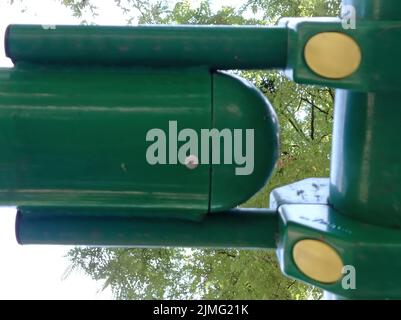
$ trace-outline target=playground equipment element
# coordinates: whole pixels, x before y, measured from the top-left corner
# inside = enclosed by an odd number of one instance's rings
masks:
[[[401,52],[401,3],[397,0],[344,0],[343,5],[353,6],[357,15],[356,29],[344,29],[340,19],[283,19],[277,27],[179,26],[102,27],[10,25],[5,40],[6,54],[14,61],[14,69],[0,69],[0,168],[0,204],[18,206],[16,226],[17,240],[22,244],[66,244],[112,246],[179,246],[202,247],[276,248],[281,268],[285,274],[321,288],[339,298],[401,298],[401,203],[401,109],[397,106],[401,100],[400,60]],[[270,209],[241,209],[235,208],[254,195],[271,176],[278,154],[278,124],[273,108],[263,95],[246,81],[222,71],[230,69],[282,69],[294,82],[337,88],[330,178],[312,178],[276,189],[271,194]],[[169,154],[170,164],[150,165],[146,157],[148,143],[145,138],[152,127],[169,131],[171,121],[176,121],[180,129],[189,128],[197,132],[207,129],[253,130],[255,148],[252,174],[236,175],[237,164],[232,161],[223,165],[205,161],[193,168],[178,162],[175,154]],[[345,288],[342,280],[347,266],[354,267],[357,287]],[[214,150],[224,159],[224,151]],[[177,143],[177,139],[168,140],[169,145]]]

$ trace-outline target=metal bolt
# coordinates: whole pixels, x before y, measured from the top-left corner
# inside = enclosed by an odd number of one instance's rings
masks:
[[[194,155],[189,155],[185,160],[185,164],[187,168],[192,170],[198,167],[199,163],[199,161],[198,157]]]

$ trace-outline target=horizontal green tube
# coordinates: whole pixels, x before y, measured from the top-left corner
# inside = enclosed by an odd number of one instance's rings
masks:
[[[79,214],[73,212],[69,209],[63,209],[52,210],[48,208],[20,208],[17,213],[16,226],[16,235],[18,243],[23,244],[79,245],[98,246],[156,247],[192,247],[215,248],[275,248],[278,225],[278,217],[275,211],[263,209],[234,209],[226,212],[209,214],[199,222],[176,219],[136,218],[123,217],[114,212],[112,216],[99,216],[94,212],[90,212],[86,209]]]
[[[282,27],[228,26],[145,26],[127,27],[71,26],[10,25],[6,31],[5,46],[7,56],[15,63],[24,62],[28,63],[51,64],[106,65],[164,67],[182,67],[205,66],[211,69],[242,69],[285,68],[287,60],[287,29]]]

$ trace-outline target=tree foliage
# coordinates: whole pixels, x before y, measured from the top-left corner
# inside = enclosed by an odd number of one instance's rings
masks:
[[[166,249],[116,249],[94,248],[76,248],[67,253],[72,264],[69,272],[73,272],[76,267],[82,269],[95,280],[105,281],[104,288],[110,286],[117,299],[264,299],[299,299],[316,298],[321,295],[318,291],[282,276],[274,256],[271,251],[259,251]]]
[[[320,298],[320,291],[283,277],[278,267],[274,252],[266,250],[262,251],[166,249],[118,249],[96,248],[76,248],[67,253],[71,263],[71,271],[77,268],[83,269],[92,279],[105,281],[105,286],[110,286],[117,299],[191,299],[196,298],[219,299],[297,299]],[[334,94],[332,90],[325,88],[298,85],[286,79],[281,73],[274,71],[247,71],[237,73],[254,83],[271,101],[279,117],[281,138],[281,156],[274,176],[265,188],[243,206],[250,207],[268,207],[268,194],[273,188],[308,177],[325,176],[329,175],[329,156],[330,152]],[[194,7],[189,0],[176,1],[152,0],[114,0],[127,16],[127,25],[137,21],[142,24],[264,24],[275,23],[283,16],[322,16],[338,14],[340,0],[248,0],[240,8],[222,7],[214,11],[209,1],[202,1]],[[63,4],[71,7],[75,15],[80,17],[85,9],[96,15],[96,9],[89,1],[63,0]]]
[[[281,18],[286,17],[307,17],[330,16],[335,16],[339,14],[339,11],[341,0],[248,0],[242,9],[247,8],[251,9],[254,14],[262,13],[263,20],[275,23]]]

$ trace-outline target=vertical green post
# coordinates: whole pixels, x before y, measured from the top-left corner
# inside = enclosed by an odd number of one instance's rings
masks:
[[[330,202],[336,210],[352,218],[371,224],[389,227],[401,228],[401,173],[400,167],[401,157],[399,147],[401,143],[401,91],[384,91],[360,92],[348,90],[338,90],[336,97],[335,115],[331,171]],[[388,20],[401,20],[401,2],[397,0],[344,0],[342,5],[352,5],[356,10],[357,21]],[[398,61],[386,61],[387,64],[391,64],[393,68],[400,69]],[[392,41],[394,49],[401,45],[400,41]],[[380,59],[387,59],[383,55]],[[387,45],[383,43],[378,45]]]
[[[343,20],[289,20],[289,75],[299,83],[327,86],[338,89],[336,95],[330,179],[321,181],[311,180],[298,182],[274,191],[272,197],[280,215],[279,230],[280,237],[277,251],[282,271],[287,275],[316,286],[324,290],[328,299],[400,299],[401,278],[397,276],[401,265],[401,152],[401,84],[400,80],[401,30],[401,2],[397,0],[343,0]]]
[[[400,125],[401,109],[398,104],[401,100],[401,93],[393,92],[373,92],[367,93],[338,90],[336,98],[331,177],[330,200],[335,209],[344,214],[363,222],[390,227],[401,228],[401,173],[400,167],[401,161],[401,154],[399,150],[401,143],[401,129]]]

